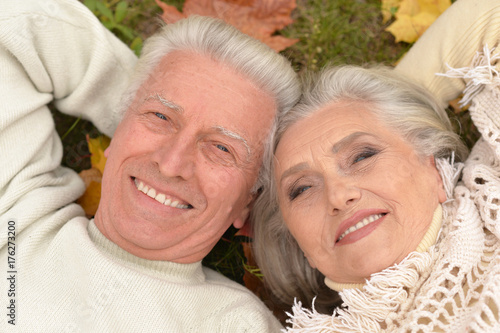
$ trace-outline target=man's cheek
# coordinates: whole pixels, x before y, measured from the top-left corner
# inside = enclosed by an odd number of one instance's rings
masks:
[[[205,194],[207,198],[219,198],[221,199],[226,198],[228,199],[234,196],[238,196],[238,188],[236,179],[230,173],[226,172],[222,172],[216,173],[215,172],[210,175],[208,175],[203,188]]]

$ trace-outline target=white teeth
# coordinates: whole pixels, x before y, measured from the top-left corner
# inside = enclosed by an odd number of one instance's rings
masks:
[[[337,241],[339,241],[344,238],[344,237],[350,233],[359,229],[377,220],[383,216],[383,214],[375,214],[365,218],[349,228],[341,235]]]
[[[155,198],[156,196],[156,190],[152,188],[148,190],[147,195],[151,197],[151,198]]]
[[[155,201],[156,200],[162,204],[164,203],[166,195],[165,197],[165,194],[161,193],[160,193],[155,197]]]
[[[181,203],[180,205],[178,200],[172,201],[172,199],[167,197],[165,194],[161,193],[157,193],[155,189],[154,188],[150,188],[141,181],[137,181],[137,179],[134,179],[134,182],[138,190],[142,192],[150,197],[167,206],[173,207],[175,208],[186,209],[190,206],[182,204]]]

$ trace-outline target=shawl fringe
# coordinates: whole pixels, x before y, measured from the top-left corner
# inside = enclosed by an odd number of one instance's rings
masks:
[[[459,103],[462,107],[469,104],[475,96],[483,90],[484,86],[500,87],[500,78],[498,70],[496,68],[496,63],[500,58],[500,54],[493,54],[495,48],[489,49],[487,44],[485,45],[482,52],[477,51],[470,67],[457,68],[453,68],[446,64],[449,69],[446,73],[437,73],[436,75],[452,78],[461,78],[470,80],[467,83],[463,93],[464,94]]]
[[[428,252],[422,253],[413,252],[399,264],[393,266],[373,275],[362,290],[356,289],[345,289],[340,294],[344,302],[341,308],[335,310],[332,316],[318,313],[312,303],[312,310],[304,308],[301,302],[296,301],[292,309],[294,314],[286,313],[291,318],[286,321],[293,326],[286,331],[291,333],[306,332],[379,332],[383,329],[380,324],[392,320],[397,310],[408,297],[408,290],[415,286],[423,273],[427,271],[437,255],[433,245]]]

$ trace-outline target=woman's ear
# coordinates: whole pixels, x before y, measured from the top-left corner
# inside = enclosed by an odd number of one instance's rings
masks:
[[[438,169],[437,169],[435,161],[435,157],[431,155],[430,157],[429,155],[431,165],[433,170],[434,176],[437,182],[437,191],[439,203],[444,203],[447,199],[446,191],[445,190],[443,181]]]
[[[308,262],[310,266],[314,269],[318,268],[317,267],[312,259],[304,252],[304,255]]]

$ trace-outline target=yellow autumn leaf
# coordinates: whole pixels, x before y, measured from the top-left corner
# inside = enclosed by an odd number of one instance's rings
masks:
[[[381,8],[383,19],[383,23],[385,23],[390,19],[391,19],[399,7],[400,4],[402,0],[382,0],[381,4]]]
[[[413,16],[419,13],[421,10],[419,3],[419,0],[402,0],[400,4],[399,8],[395,15],[396,17],[397,18],[401,16]]]
[[[402,0],[395,15],[396,19],[386,30],[393,34],[397,42],[403,41],[409,43],[415,42],[436,19],[443,12],[451,5],[451,0]]]
[[[101,182],[106,160],[104,153],[105,149],[109,146],[110,142],[109,138],[105,136],[100,136],[96,138],[90,138],[87,134],[86,138],[91,156],[91,169],[81,171],[79,175],[85,183],[86,189],[85,193],[76,202],[82,206],[88,218],[94,217],[98,207],[101,195]]]
[[[77,203],[81,205],[85,212],[86,216],[90,218],[94,216],[97,210],[100,201],[101,193],[101,183],[99,182],[91,181],[86,189],[85,193],[77,200]]]
[[[87,135],[87,139],[89,150],[91,154],[91,165],[102,173],[104,172],[105,162],[106,164],[106,158],[104,154],[105,149],[109,146],[110,142],[110,138],[103,135],[93,139]]]
[[[402,42],[412,43],[416,41],[435,20],[438,16],[428,13],[423,12],[414,16],[402,15],[392,24],[386,29],[394,35],[397,42],[404,41]]]
[[[91,168],[86,170],[82,170],[79,174],[79,175],[84,182],[86,189],[90,184],[92,182],[96,182],[100,183],[102,179],[102,175],[101,171],[94,167]]]

